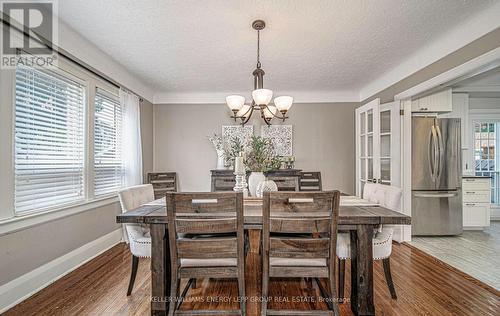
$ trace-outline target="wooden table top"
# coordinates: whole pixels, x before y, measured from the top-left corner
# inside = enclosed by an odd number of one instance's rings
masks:
[[[341,197],[339,213],[339,225],[369,225],[392,224],[402,224],[407,225],[411,224],[411,217],[401,213],[385,208],[355,197],[347,196]],[[166,208],[164,199],[160,199],[153,202],[148,203],[128,212],[117,215],[117,223],[144,223],[167,224],[167,219]],[[246,198],[244,201],[244,215],[245,225],[253,225],[257,226],[262,224],[262,200],[258,198]]]

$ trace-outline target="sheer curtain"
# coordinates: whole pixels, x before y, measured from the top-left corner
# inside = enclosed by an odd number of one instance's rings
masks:
[[[127,187],[142,184],[143,180],[142,169],[142,151],[140,127],[140,116],[139,97],[120,88],[119,94],[120,100],[120,104],[122,108],[123,117],[122,124],[122,157],[124,177],[124,186]],[[123,240],[127,243],[129,243],[125,225],[123,225]]]
[[[142,151],[140,125],[140,116],[139,97],[120,88],[120,102],[123,112],[122,135],[122,156],[124,175],[124,183],[125,187],[142,184],[143,180],[142,155]]]

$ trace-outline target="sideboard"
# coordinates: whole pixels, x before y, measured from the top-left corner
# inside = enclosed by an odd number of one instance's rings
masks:
[[[276,182],[279,191],[299,191],[299,184],[301,173],[301,169],[282,169],[278,170],[273,170],[265,173],[268,178]],[[232,191],[235,185],[235,178],[233,170],[227,169],[225,170],[211,170],[211,191]],[[250,173],[251,172],[247,172],[247,180]]]

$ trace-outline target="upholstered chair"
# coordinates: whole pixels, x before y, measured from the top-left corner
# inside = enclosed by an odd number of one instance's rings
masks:
[[[397,297],[391,274],[390,265],[390,256],[392,251],[393,229],[390,227],[384,227],[382,226],[377,229],[373,239],[373,260],[382,260],[386,280],[392,298],[396,299]],[[363,194],[363,198],[370,201],[392,210],[399,211],[401,207],[401,202],[402,190],[396,187],[378,184],[373,184],[369,183],[364,185]],[[337,240],[337,255],[339,259],[338,280],[339,278],[339,295],[340,299],[344,299],[345,260],[351,258],[350,237],[349,233],[339,233]]]
[[[151,238],[149,229],[146,225],[136,224],[125,224],[126,240],[129,244],[130,250],[132,254],[132,269],[127,293],[127,297],[132,292],[136,276],[139,262],[139,258],[151,257]],[[119,196],[122,212],[126,212],[136,208],[144,204],[154,200],[154,195],[153,186],[149,184],[130,187],[119,192]]]

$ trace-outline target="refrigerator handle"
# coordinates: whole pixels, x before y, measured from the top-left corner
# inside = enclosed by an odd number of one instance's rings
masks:
[[[414,193],[415,198],[416,197],[427,198],[448,198],[458,196],[458,192],[446,192],[442,193]]]
[[[443,151],[444,144],[441,131],[440,132],[440,128],[437,124],[436,129],[438,141],[438,161],[436,175],[437,182],[440,182],[440,178],[442,173],[444,154],[444,149]]]
[[[436,179],[436,169],[435,171],[437,160],[436,162],[437,155],[436,138],[436,134],[434,126],[431,126],[431,129],[429,133],[429,143],[428,158],[429,166],[431,173],[431,178],[434,183]]]

